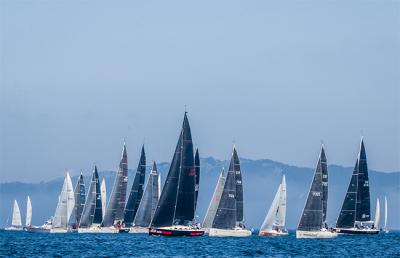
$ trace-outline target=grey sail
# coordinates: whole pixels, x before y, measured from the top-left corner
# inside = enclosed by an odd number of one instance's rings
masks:
[[[79,227],[84,228],[89,227],[92,225],[96,208],[96,200],[97,196],[96,185],[98,181],[98,178],[97,167],[95,166],[91,180],[85,204],[83,209],[82,214],[80,221]]]
[[[200,177],[200,159],[198,149],[196,148],[195,156],[194,160],[195,166],[196,177],[195,184],[195,210],[197,206],[197,204],[199,191]]]
[[[235,147],[233,150],[233,154],[232,158],[234,166],[235,175],[236,187],[236,211],[237,215],[236,216],[236,220],[239,224],[243,222],[244,216],[243,193],[242,175],[241,170],[239,158]]]
[[[236,179],[235,172],[236,174],[234,157],[235,149],[230,162],[230,163],[228,172],[226,176],[225,182],[222,194],[214,220],[212,224],[212,228],[227,229],[231,229],[235,228],[237,219],[237,212],[236,189],[237,191]]]
[[[127,156],[126,147],[124,143],[120,164],[118,172],[116,176],[114,184],[108,204],[106,210],[102,224],[103,227],[108,227],[113,226],[117,222],[121,222],[123,219],[123,214],[125,206],[128,177],[128,171]]]
[[[335,227],[342,228],[351,228],[355,226],[356,222],[367,222],[371,221],[370,206],[370,199],[369,182],[367,161],[365,148],[364,143],[362,138],[360,146],[360,149],[356,163],[344,201]]]
[[[323,188],[322,195],[323,215],[323,221],[324,225],[327,225],[327,213],[328,193],[328,169],[326,156],[325,151],[323,145],[321,148],[320,160],[321,158],[321,163],[322,183],[322,190]]]
[[[73,224],[78,225],[79,225],[83,210],[85,203],[86,196],[85,189],[84,179],[82,174],[81,174],[78,179],[74,192],[75,198],[75,206],[74,215],[75,221],[73,221]]]
[[[163,227],[175,225],[186,225],[191,223],[194,217],[195,207],[195,179],[194,154],[190,126],[185,112],[182,128],[175,151],[166,180],[150,227]]]
[[[140,203],[142,198],[145,179],[146,165],[146,158],[145,153],[144,146],[142,146],[140,159],[135,176],[131,189],[124,213],[124,223],[126,227],[130,227],[133,225],[133,221],[135,217]]]
[[[321,151],[317,165],[315,171],[312,183],[309,191],[307,200],[298,226],[298,230],[310,231],[314,231],[319,230],[323,228],[323,186],[322,181],[323,173],[322,175],[323,165],[324,162],[326,165],[326,159],[324,149],[322,145]]]
[[[156,163],[154,162],[145,188],[144,193],[138,208],[134,221],[134,226],[145,227],[149,227],[155,212],[159,198],[160,189],[159,188],[159,175],[157,171]]]
[[[203,223],[203,228],[211,228],[221,199],[224,188],[225,183],[225,179],[224,170],[222,170],[219,176],[217,184],[213,195],[210,203],[205,217]]]

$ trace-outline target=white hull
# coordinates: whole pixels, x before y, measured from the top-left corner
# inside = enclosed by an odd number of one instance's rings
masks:
[[[278,230],[280,231],[272,229],[270,230],[264,230],[259,232],[259,236],[286,236],[288,235],[288,231],[286,230]]]
[[[109,233],[109,234],[113,233],[117,233],[120,231],[117,228],[113,227],[90,227],[88,228],[80,228],[78,229],[78,233]]]
[[[250,230],[240,228],[230,229],[224,229],[210,228],[208,234],[212,237],[247,237],[252,235],[250,234],[252,234]]]
[[[130,227],[129,229],[129,233],[144,234],[148,234],[149,230],[149,228],[143,227]]]
[[[12,226],[4,228],[4,230],[11,231],[22,231],[23,229],[23,227],[19,227]]]
[[[305,231],[297,230],[296,233],[296,238],[334,238],[338,236],[339,235],[335,232],[327,231],[328,230],[310,231]]]
[[[69,233],[68,229],[62,228],[53,228],[48,232],[53,233]]]

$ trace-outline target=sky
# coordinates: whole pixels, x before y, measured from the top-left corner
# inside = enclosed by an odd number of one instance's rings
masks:
[[[168,1],[28,1],[0,0],[0,181],[36,182],[63,176],[68,169],[73,174],[90,173],[95,163],[102,170],[116,170],[124,141],[126,141],[130,168],[135,168],[139,158],[141,144],[145,144],[148,160],[171,161],[186,106],[195,144],[203,157],[212,156],[219,159],[229,159],[234,142],[241,157],[255,159],[266,158],[294,165],[312,167],[316,164],[321,141],[325,144],[329,164],[354,166],[359,146],[360,136],[364,136],[370,169],[387,172],[400,171],[400,30],[400,1],[394,1]]]

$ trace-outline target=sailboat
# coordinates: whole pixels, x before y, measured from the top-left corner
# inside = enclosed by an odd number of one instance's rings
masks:
[[[157,171],[156,163],[154,161],[152,168],[144,190],[143,196],[140,203],[135,217],[133,222],[133,226],[130,228],[129,233],[148,233],[151,221],[154,215],[156,209],[160,194],[160,183],[161,185],[160,177]]]
[[[76,184],[74,192],[75,203],[74,210],[72,214],[70,219],[70,223],[73,229],[77,229],[79,225],[83,210],[85,203],[86,194],[85,193],[85,186],[83,177],[82,173],[81,173]]]
[[[370,203],[370,196],[368,172],[366,153],[363,139],[361,139],[360,150],[358,156],[344,201],[336,225],[336,231],[340,233],[351,234],[378,234],[380,229],[373,228],[373,221],[371,220]]]
[[[17,201],[15,199],[14,201],[12,217],[12,221],[11,226],[5,228],[5,230],[19,231],[23,230],[22,224],[21,215],[20,209]]]
[[[389,233],[389,230],[387,228],[387,218],[388,214],[387,199],[385,195],[384,208],[384,213],[385,211],[384,220],[384,225],[383,230],[385,233]]]
[[[224,187],[221,198],[219,202],[217,211],[213,221],[212,226],[209,230],[209,236],[214,236],[223,237],[227,236],[238,237],[246,237],[251,235],[251,231],[245,228],[243,217],[243,192],[242,177],[239,158],[235,147],[234,146],[228,172],[225,181]]]
[[[32,226],[31,224],[32,216],[32,207],[31,200],[29,196],[27,196],[27,203],[26,214],[26,218],[25,227],[23,228],[28,228]]]
[[[203,222],[202,226],[206,233],[209,233],[209,229],[212,228],[212,224],[216,215],[217,211],[222,195],[224,188],[226,178],[224,174],[224,169],[222,169],[219,175],[219,176],[211,201],[207,210],[207,212]]]
[[[54,217],[52,220],[52,226],[49,233],[66,233],[70,231],[68,227],[68,223],[73,210],[75,205],[74,191],[70,175],[67,172],[63,185],[62,190],[60,194],[59,199],[55,213]]]
[[[119,166],[119,169],[116,176],[110,198],[105,213],[103,220],[101,224],[102,232],[107,233],[118,233],[120,228],[122,227],[122,224],[126,200],[126,196],[128,179],[128,172],[127,155],[126,146],[124,142],[123,148],[122,155]]]
[[[140,159],[135,176],[134,181],[132,185],[128,200],[125,207],[123,224],[129,232],[129,228],[133,226],[133,222],[135,218],[140,203],[143,195],[143,189],[145,180],[146,166],[146,158],[145,153],[144,146],[142,146]]]
[[[78,230],[78,233],[101,233],[100,225],[102,221],[103,217],[102,212],[103,212],[101,195],[100,184],[98,173],[97,166],[95,166],[92,177],[87,196],[82,212]]]
[[[100,188],[101,193],[102,209],[102,219],[104,219],[104,216],[106,208],[106,184],[105,177],[103,177]]]
[[[283,236],[288,235],[287,229],[281,228],[285,226],[286,208],[286,184],[285,175],[283,175],[281,183],[279,186],[270,208],[262,224],[260,229],[259,236]]]
[[[337,233],[328,229],[326,221],[328,193],[328,176],[327,161],[323,144],[322,144],[318,161],[308,196],[299,224],[296,231],[296,238],[332,238],[337,237]]]
[[[380,202],[378,197],[377,200],[375,213],[375,217],[373,227],[379,230],[380,229],[379,225],[380,221]]]
[[[185,113],[182,128],[170,167],[156,210],[149,231],[149,235],[180,236],[201,236],[205,231],[192,224],[195,214],[195,195],[196,174],[194,160],[193,146],[191,132],[186,111]]]

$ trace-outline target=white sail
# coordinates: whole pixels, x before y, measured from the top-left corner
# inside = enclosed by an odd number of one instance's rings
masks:
[[[217,184],[213,195],[210,203],[205,217],[203,223],[203,227],[206,228],[212,228],[212,224],[216,215],[217,210],[220,202],[226,179],[224,175],[224,170],[222,170],[219,176]]]
[[[104,218],[106,207],[106,184],[104,176],[101,183],[101,193],[102,209],[102,214],[103,218]]]
[[[65,178],[61,193],[59,197],[59,199],[53,221],[52,222],[53,228],[66,228],[70,217],[74,208],[75,203],[74,192],[71,178],[70,177],[68,172]]]
[[[29,195],[27,198],[27,202],[26,219],[26,224],[25,222],[26,227],[30,227],[31,226],[32,212],[32,206],[31,201]]]
[[[388,214],[387,199],[385,195],[384,208],[384,213],[385,211],[384,220],[384,230],[387,231],[388,231],[387,228],[387,218]]]
[[[17,201],[15,199],[14,201],[13,211],[12,218],[12,223],[11,225],[15,227],[21,227],[22,225],[21,215],[19,206]]]
[[[276,213],[274,225],[277,226],[285,226],[286,210],[286,184],[285,175],[283,175],[280,190],[279,203],[277,212]]]
[[[379,229],[380,215],[380,203],[379,198],[377,198],[376,209],[375,214],[374,227],[377,229]]]
[[[273,228],[277,211],[279,210],[279,204],[281,192],[282,184],[280,184],[274,198],[271,206],[270,207],[260,229],[262,231],[266,230],[270,230]]]

